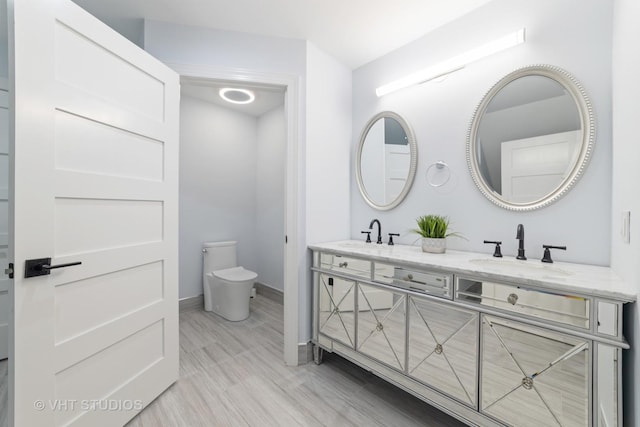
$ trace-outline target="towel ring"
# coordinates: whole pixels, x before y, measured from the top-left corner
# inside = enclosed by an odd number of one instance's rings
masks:
[[[429,185],[433,187],[440,187],[446,184],[450,180],[451,176],[451,170],[447,163],[443,161],[438,161],[433,163],[427,168],[426,173],[426,178]],[[446,178],[440,183],[435,183],[429,178],[429,173],[434,166],[436,169],[436,171],[446,170]]]

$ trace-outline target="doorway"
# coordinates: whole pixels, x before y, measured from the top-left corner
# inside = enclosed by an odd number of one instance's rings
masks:
[[[284,250],[283,288],[284,292],[284,361],[286,365],[294,366],[307,361],[307,343],[299,344],[299,326],[300,322],[299,305],[299,283],[301,279],[298,264],[306,255],[304,243],[299,240],[305,235],[299,231],[300,213],[298,195],[299,167],[300,163],[298,142],[301,138],[298,122],[299,118],[299,77],[294,75],[269,73],[213,67],[168,63],[166,64],[180,74],[183,82],[190,80],[202,81],[207,80],[232,82],[253,85],[284,88],[284,112],[286,123],[286,147],[284,167],[284,235],[280,238],[285,240],[283,244]]]
[[[206,79],[183,78],[181,83],[180,132],[180,299],[191,298],[202,294],[202,243],[212,241],[237,241],[238,264],[257,273],[260,290],[276,290],[276,295],[284,292],[285,181],[286,147],[286,124],[284,108],[285,87],[281,86]],[[235,103],[224,100],[219,94],[227,89],[242,90],[255,99],[250,103]]]

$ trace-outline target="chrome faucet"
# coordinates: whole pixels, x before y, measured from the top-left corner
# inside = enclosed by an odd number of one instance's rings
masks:
[[[378,235],[376,243],[378,244],[382,244],[381,228],[381,224],[379,220],[377,219],[373,219],[370,224],[369,228],[370,230],[374,228],[373,227],[374,223],[377,223],[378,227],[377,232],[378,230]]]
[[[519,240],[518,254],[516,258],[517,259],[522,260],[526,260],[524,245],[524,228],[522,224],[518,224],[517,229],[516,239]]]

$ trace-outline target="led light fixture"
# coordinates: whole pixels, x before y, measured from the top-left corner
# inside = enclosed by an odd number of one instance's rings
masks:
[[[222,88],[219,92],[220,97],[227,101],[231,103],[238,104],[249,104],[255,100],[255,96],[253,92],[245,89],[233,88]]]
[[[525,29],[523,28],[515,32],[502,37],[472,50],[466,52],[419,71],[415,72],[404,77],[379,87],[376,90],[377,97],[380,97],[415,84],[423,83],[446,75],[463,68],[470,63],[520,44],[525,42]]]

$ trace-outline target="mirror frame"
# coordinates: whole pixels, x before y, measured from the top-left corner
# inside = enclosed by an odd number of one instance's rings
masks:
[[[412,129],[404,118],[395,112],[389,111],[383,111],[373,116],[367,123],[361,133],[356,153],[356,178],[359,191],[366,203],[373,208],[384,211],[392,209],[399,205],[405,198],[409,192],[413,184],[415,178],[417,166],[417,145],[415,136]],[[379,120],[385,118],[392,118],[398,122],[405,132],[409,146],[410,152],[410,162],[408,176],[404,188],[396,198],[391,202],[387,204],[378,204],[370,198],[365,188],[361,171],[362,166],[361,161],[361,157],[365,141],[369,131],[374,124]]]
[[[467,136],[466,153],[468,168],[474,182],[482,194],[495,204],[503,208],[514,211],[529,211],[545,207],[557,201],[573,187],[582,175],[587,166],[593,151],[595,135],[595,121],[592,105],[582,85],[568,72],[558,67],[549,65],[532,65],[515,70],[501,79],[486,93],[474,112]],[[481,175],[477,159],[477,135],[481,120],[488,106],[496,94],[507,85],[513,81],[526,76],[542,76],[552,79],[561,85],[572,97],[578,110],[582,131],[581,148],[575,164],[567,176],[557,188],[544,197],[527,203],[517,203],[506,201],[487,184]]]

